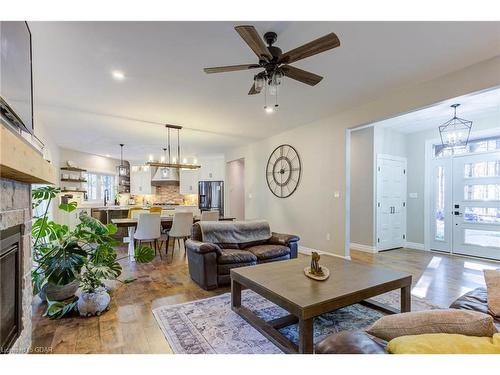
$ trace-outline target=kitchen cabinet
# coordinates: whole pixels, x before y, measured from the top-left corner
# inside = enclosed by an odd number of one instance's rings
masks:
[[[86,212],[90,217],[91,213],[91,209],[89,208],[78,208],[71,212],[60,211],[59,216],[59,220],[60,224],[66,225],[68,226],[70,230],[74,230],[76,226],[80,223],[79,215],[83,212]]]
[[[179,190],[180,194],[198,194],[198,190],[199,172],[198,170],[180,170],[179,181],[179,186],[180,186]]]
[[[225,171],[225,162],[224,157],[208,157],[200,160],[201,167],[199,171],[199,181],[224,181]]]
[[[130,193],[134,195],[152,194],[151,177],[151,168],[142,166],[132,166],[130,173]]]

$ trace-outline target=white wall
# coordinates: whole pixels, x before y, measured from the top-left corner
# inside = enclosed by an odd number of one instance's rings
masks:
[[[48,134],[47,125],[35,116],[35,122],[34,132],[36,136],[42,141],[45,146],[43,153],[44,158],[57,168],[59,168],[60,162],[60,148],[52,139]]]
[[[350,221],[351,227],[351,243],[369,246],[374,246],[373,223],[374,225],[374,126],[351,132],[351,207],[350,205],[351,215]]]
[[[120,160],[118,159],[109,158],[96,155],[63,148],[60,148],[60,162],[59,167],[66,166],[67,161],[69,160],[73,162],[80,168],[87,169],[88,171],[112,174],[117,174],[117,170],[116,167],[120,165]]]
[[[227,173],[226,171],[227,187],[227,216],[235,217],[238,220],[245,220],[245,164],[244,159],[239,159],[227,163]]]
[[[48,134],[47,125],[38,118],[35,111],[34,128],[34,132],[36,136],[40,139],[45,146],[43,152],[43,157],[47,160],[59,171],[60,157],[60,148],[52,139]],[[52,220],[57,220],[58,216],[58,202],[54,202],[51,206],[49,213]],[[59,186],[60,173],[57,174],[56,186]]]
[[[345,195],[346,191],[345,154],[345,129],[385,119],[461,95],[500,85],[500,56],[461,70],[400,91],[386,94],[371,102],[268,138],[227,152],[226,162],[245,157],[246,214],[247,218],[264,218],[270,221],[272,230],[293,233],[301,236],[301,245],[343,256],[349,254],[345,247],[346,237],[346,218]],[[301,182],[297,190],[291,197],[284,199],[277,198],[268,190],[265,178],[265,168],[268,156],[276,146],[285,143],[289,143],[296,147],[302,159],[303,172]],[[340,198],[333,198],[333,191],[340,191]],[[332,237],[327,240],[327,233]]]
[[[384,128],[377,124],[374,128],[374,132],[375,154],[382,154],[402,157],[406,157],[407,153],[406,146],[406,135],[394,129]]]

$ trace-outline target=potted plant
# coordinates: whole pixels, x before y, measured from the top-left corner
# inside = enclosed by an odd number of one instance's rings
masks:
[[[116,233],[117,227],[113,224],[105,225],[83,212],[79,215],[80,223],[71,231],[67,225],[62,225],[48,219],[48,212],[50,204],[61,190],[53,187],[42,187],[33,190],[33,208],[39,208],[44,207],[43,214],[35,218],[32,228],[33,244],[33,258],[35,266],[32,272],[32,278],[35,292],[48,302],[46,315],[59,318],[76,309],[78,305],[78,299],[75,295],[76,290],[81,286],[83,290],[81,294],[82,299],[92,299],[87,295],[94,293],[93,299],[99,299],[99,308],[95,310],[93,314],[104,311],[100,308],[105,302],[107,291],[100,289],[103,285],[103,281],[109,279],[118,279],[121,273],[121,265],[118,258],[115,247],[118,243],[111,236]],[[136,261],[140,263],[150,262],[154,257],[153,249],[143,246],[138,246],[135,252]],[[76,203],[59,204],[59,209],[65,212],[73,212],[77,207]],[[110,304],[108,300],[104,309]],[[103,297],[97,298],[96,293]],[[124,280],[129,282],[134,280]]]
[[[80,278],[80,283],[82,290],[77,302],[77,307],[81,316],[86,316],[99,315],[108,308],[111,298],[102,281],[97,269],[90,263],[86,267],[85,271]]]

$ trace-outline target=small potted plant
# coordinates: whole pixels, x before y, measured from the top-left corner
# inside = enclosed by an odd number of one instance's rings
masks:
[[[99,315],[108,308],[111,298],[103,283],[98,271],[89,263],[85,268],[85,269],[80,278],[80,285],[82,290],[77,303],[78,310],[81,316],[86,316]]]

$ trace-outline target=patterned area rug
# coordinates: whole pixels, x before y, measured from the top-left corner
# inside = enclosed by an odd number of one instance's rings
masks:
[[[186,303],[168,306],[161,306],[152,311],[174,353],[189,354],[282,354],[282,351],[238,315],[231,310],[230,303],[230,293],[218,296]],[[317,343],[330,334],[341,331],[350,330],[365,329],[385,314],[381,312],[361,305],[356,304],[330,313],[324,314],[314,319],[314,343]],[[242,304],[250,309],[263,319],[267,321],[289,314],[284,310],[251,290],[243,290],[242,295]],[[399,291],[393,291],[374,298],[378,301],[399,309]],[[417,311],[440,308],[424,299],[412,296],[412,311]],[[293,342],[298,343],[298,328],[296,324],[280,329],[280,332]]]

